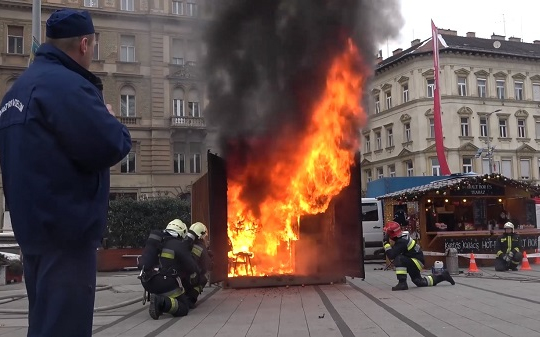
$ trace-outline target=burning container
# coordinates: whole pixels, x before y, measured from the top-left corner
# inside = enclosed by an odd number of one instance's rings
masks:
[[[192,221],[201,221],[208,225],[209,231],[210,248],[214,253],[214,264],[210,282],[222,282],[225,287],[237,288],[290,285],[336,283],[345,281],[345,276],[365,278],[363,254],[361,247],[362,237],[362,229],[360,217],[360,171],[357,159],[350,168],[351,176],[349,185],[344,188],[331,200],[327,209],[322,213],[302,216],[293,225],[292,231],[295,237],[288,240],[283,240],[275,247],[268,247],[276,250],[267,254],[251,250],[247,247],[232,247],[230,218],[227,211],[231,201],[227,199],[227,175],[225,159],[208,152],[208,172],[195,182],[192,189]],[[262,223],[256,235],[264,235],[265,227]],[[249,227],[237,226],[238,230],[250,230]],[[269,264],[275,269],[270,271]],[[268,266],[261,271],[261,266]]]

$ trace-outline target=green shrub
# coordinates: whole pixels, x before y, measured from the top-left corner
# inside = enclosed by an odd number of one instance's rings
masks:
[[[105,248],[127,248],[125,247],[139,248],[143,248],[149,233],[153,229],[164,229],[169,222],[176,218],[180,219],[189,226],[191,217],[190,210],[190,202],[176,198],[159,198],[147,200],[135,200],[127,198],[119,198],[110,202],[106,239],[104,244]]]

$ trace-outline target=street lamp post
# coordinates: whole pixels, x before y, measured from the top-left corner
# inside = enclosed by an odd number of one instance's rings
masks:
[[[35,55],[35,52],[41,43],[41,0],[33,0],[32,11],[32,32],[31,55],[29,63],[33,62],[33,59]]]
[[[487,119],[486,120],[487,128],[486,132],[487,138],[487,153],[489,164],[489,174],[491,175],[493,172],[493,154],[491,149],[490,140],[490,133],[489,135],[490,126],[489,119],[492,114],[498,112],[502,111],[502,109],[498,109],[494,111],[486,114]]]

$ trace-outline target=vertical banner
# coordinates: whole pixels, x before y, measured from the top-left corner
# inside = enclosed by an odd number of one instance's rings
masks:
[[[444,145],[441,114],[441,102],[439,86],[439,47],[438,30],[433,21],[431,21],[432,31],[433,54],[434,66],[434,79],[435,83],[434,94],[434,121],[435,141],[437,156],[441,170],[441,175],[450,175],[450,171],[448,165],[444,151]]]
[[[28,66],[30,66],[32,63],[35,57],[36,52],[39,46],[39,42],[37,40],[35,36],[34,36],[32,40],[31,53],[30,52],[29,62]]]

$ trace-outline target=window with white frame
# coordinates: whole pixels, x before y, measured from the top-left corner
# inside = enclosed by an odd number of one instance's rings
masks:
[[[512,178],[512,160],[510,159],[502,159],[501,162],[501,172],[503,176],[510,178]]]
[[[466,79],[466,77],[458,77],[458,92],[459,96],[467,96]]]
[[[197,90],[190,90],[189,94],[188,103],[188,116],[193,117],[201,117],[200,107],[199,102],[199,95]]]
[[[434,97],[435,87],[435,80],[433,79],[427,79],[427,97],[430,98]]]
[[[522,158],[520,160],[520,179],[527,180],[528,180],[531,178],[530,173],[530,159],[526,159]]]
[[[497,98],[503,100],[501,99],[505,99],[505,80],[496,80],[496,86]]]
[[[540,139],[540,120],[535,120],[535,125],[536,139]]]
[[[84,7],[92,7],[96,8],[100,5],[98,5],[98,0],[84,0]]]
[[[412,141],[411,130],[411,126],[409,122],[405,123],[404,124],[404,128],[405,142],[409,142]]]
[[[387,139],[387,147],[391,147],[394,146],[393,131],[394,130],[390,127],[388,127],[387,129],[386,127]]]
[[[519,81],[515,81],[514,83],[515,97],[516,100],[522,100],[524,99],[523,92],[523,82]]]
[[[201,143],[190,143],[190,154],[189,161],[190,169],[190,173],[201,173],[201,169],[202,165],[201,163],[202,145]]]
[[[382,144],[381,133],[380,131],[376,131],[375,133],[376,145],[375,151],[376,150],[381,150],[382,148]]]
[[[120,61],[125,62],[135,62],[135,36],[129,35],[121,35],[120,48]]]
[[[507,120],[507,119],[500,118],[499,121],[499,136],[502,138],[506,138],[508,137]]]
[[[469,118],[467,117],[462,117],[460,118],[461,132],[461,136],[465,137],[469,137]]]
[[[411,161],[406,161],[406,175],[409,177],[414,176],[414,171],[413,162]]]
[[[385,91],[386,105],[386,109],[391,109],[392,107],[392,100],[391,91],[387,91],[386,93]]]
[[[365,148],[365,152],[371,152],[370,137],[371,136],[367,135],[365,137],[365,143],[364,141]]]
[[[174,159],[173,157],[174,164],[174,168],[173,166],[174,173],[186,173],[186,154],[177,152],[178,153],[174,153]]]
[[[533,100],[536,101],[540,101],[540,83],[534,83],[532,84],[533,92]]]
[[[517,122],[517,128],[518,138],[526,138],[526,132],[525,119],[518,119]]]
[[[395,165],[389,165],[388,167],[388,171],[389,177],[396,177],[396,172]]]
[[[173,0],[172,3],[172,14],[179,15],[184,15],[184,3],[183,1],[179,1]]]
[[[409,101],[409,94],[408,83],[406,83],[402,85],[402,93],[403,103],[405,103]]]
[[[486,97],[486,79],[479,79],[481,78],[477,79],[478,97]]]
[[[134,0],[121,0],[121,10],[126,11],[134,11]]]
[[[432,176],[440,176],[441,174],[441,170],[438,158],[431,158],[431,162]]]
[[[434,118],[429,118],[429,136],[430,138],[434,138],[435,136],[435,131]]]
[[[136,98],[135,91],[131,86],[126,86],[121,89],[120,99],[121,107],[120,106],[121,117],[136,117]]]
[[[366,180],[367,182],[371,182],[373,179],[372,174],[372,170],[370,169],[366,170],[365,169]]]
[[[23,54],[24,39],[23,36],[24,29],[23,26],[16,26],[8,25],[7,30],[8,50],[8,54]]]
[[[172,103],[173,113],[172,115],[176,117],[184,117],[186,116],[185,111],[185,105],[184,90],[180,88],[175,88],[173,92],[173,101]],[[182,122],[182,120],[177,118],[176,122],[178,123]]]
[[[172,41],[171,60],[172,64],[180,65],[184,65],[183,45],[183,41],[180,39],[173,39]]]
[[[377,179],[380,179],[384,177],[383,169],[384,168],[380,167],[376,169],[377,173]]]
[[[487,137],[488,133],[487,117],[481,117],[479,118],[480,130],[480,136],[483,137]]]
[[[193,17],[196,17],[197,15],[197,5],[195,1],[196,0],[188,0],[187,4],[186,5],[186,15]]]
[[[99,41],[100,35],[99,33],[95,33],[95,43],[93,53],[93,60],[99,60]]]
[[[462,157],[462,173],[468,173],[473,171],[473,162],[472,158],[468,157],[464,157],[463,159]]]
[[[380,95],[376,95],[375,98],[375,114],[379,114],[381,112],[380,105]]]
[[[127,156],[122,159],[121,164],[121,173],[135,173],[136,171],[136,155],[135,151],[132,151],[127,154]]]

